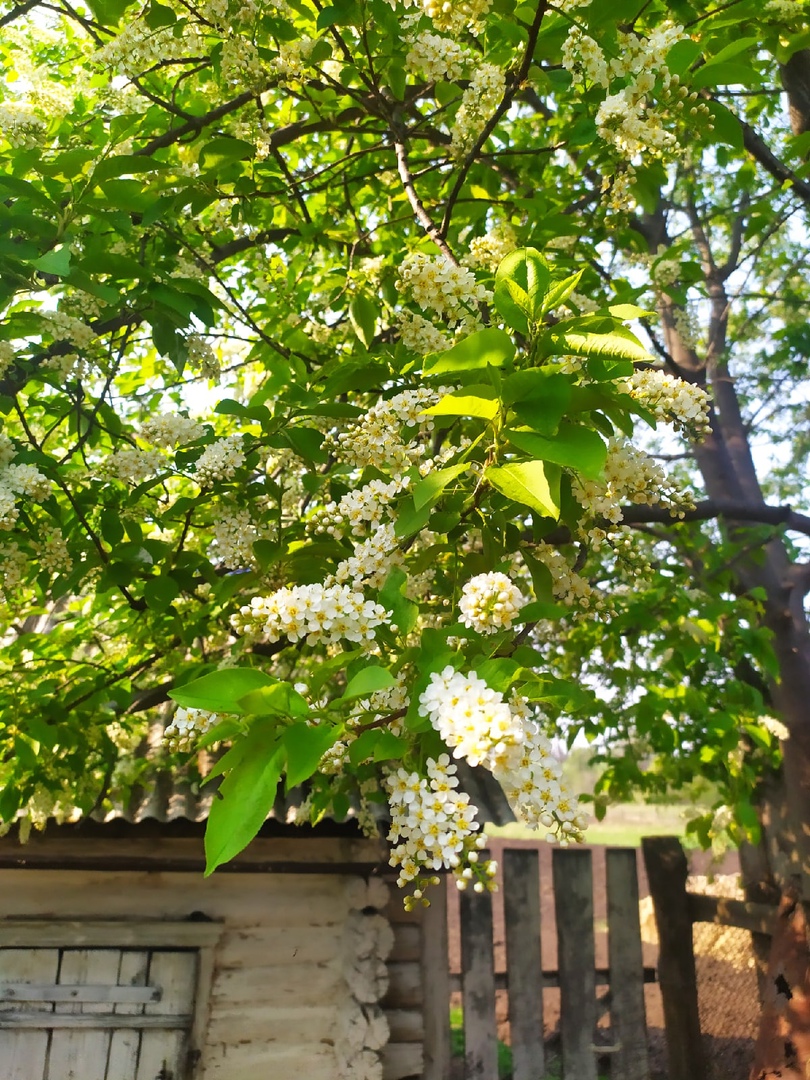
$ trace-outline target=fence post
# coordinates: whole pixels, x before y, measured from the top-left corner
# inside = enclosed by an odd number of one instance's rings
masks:
[[[635,849],[607,849],[606,857],[610,1003],[611,1025],[618,1048],[614,1059],[620,1080],[649,1080],[649,1067],[646,1025],[643,960],[639,914],[637,853]]]
[[[702,1050],[691,920],[686,892],[687,862],[680,841],[675,837],[644,837],[641,842],[654,909],[659,940],[658,970],[664,1011],[670,1080],[706,1080]]]
[[[465,1052],[465,1080],[498,1080],[496,1008],[493,939],[492,897],[489,892],[476,893],[470,888],[460,892],[460,912],[462,959],[462,984]],[[480,857],[487,858],[487,852],[482,852]]]
[[[450,1069],[451,1052],[450,1033],[450,996],[447,900],[447,888],[452,887],[452,880],[443,877],[439,886],[431,890],[431,905],[423,911],[421,922],[421,964],[423,995],[423,1021],[424,1027],[423,1050],[423,1080],[447,1080]]]
[[[503,853],[503,886],[509,1013],[512,1054],[512,1080],[536,1080],[545,1075],[543,1014],[543,988],[539,891],[539,854],[537,850],[506,848]]]
[[[552,862],[558,945],[558,962],[560,989],[562,1064],[562,1080],[597,1080],[594,1038],[596,1023],[595,964],[592,855],[589,850],[571,850],[555,848],[552,852]]]

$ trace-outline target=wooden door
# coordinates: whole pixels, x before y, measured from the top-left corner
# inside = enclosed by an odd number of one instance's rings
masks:
[[[188,1080],[188,1038],[191,1027],[199,956],[197,950],[88,948],[0,948],[0,1058],[3,1080]]]

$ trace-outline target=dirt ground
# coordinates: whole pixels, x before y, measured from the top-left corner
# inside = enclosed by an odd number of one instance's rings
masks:
[[[758,1011],[756,977],[750,950],[750,935],[743,931],[706,925],[696,926],[695,945],[701,1019],[709,1080],[747,1080],[753,1049]],[[503,847],[537,848],[540,856],[541,932],[542,961],[544,969],[556,969],[557,956],[550,846],[540,841],[492,838],[489,845],[491,856],[501,864]],[[654,983],[645,988],[647,1022],[653,1080],[665,1080],[667,1074],[662,1005],[659,987]],[[595,946],[597,967],[607,967],[605,847],[593,847]],[[653,920],[643,914],[651,908],[647,878],[639,849],[638,858],[644,965],[654,968],[658,960]],[[451,973],[461,973],[461,953],[458,894],[451,892],[449,904],[450,961]],[[493,895],[495,972],[506,972],[502,892]],[[544,1027],[546,1039],[553,1044],[559,1023],[559,990],[544,990]],[[499,990],[497,1006],[500,1039],[509,1043],[507,992]],[[732,883],[739,869],[736,853],[730,853],[721,865],[712,867],[712,873]],[[709,858],[698,851],[690,858],[690,874],[706,875]],[[607,1015],[600,1024],[610,1026]],[[597,994],[605,992],[605,986],[597,989]]]

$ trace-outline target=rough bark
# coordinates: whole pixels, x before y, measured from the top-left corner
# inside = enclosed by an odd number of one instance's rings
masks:
[[[769,697],[790,734],[784,746],[783,795],[772,785],[762,792],[763,845],[756,860],[749,851],[743,862],[753,879],[748,882],[749,891],[773,894],[775,883],[782,895],[783,917],[771,947],[767,974],[763,979],[763,1019],[752,1080],[810,1075],[810,953],[806,942],[804,907],[795,897],[810,898],[810,630],[804,610],[805,570],[793,564],[783,541],[778,538],[759,549],[758,557],[742,556],[734,565],[740,591],[763,590],[765,597],[763,621],[772,634],[772,644],[778,663],[779,677],[769,683]],[[724,285],[730,267],[718,269],[696,208],[688,207],[694,243],[701,258],[711,312],[706,353],[701,357],[680,332],[677,305],[664,293],[658,304],[670,366],[681,376],[711,390],[713,401],[710,434],[694,451],[709,501],[730,500],[754,510],[765,503],[751,452],[749,438],[728,360],[727,332],[730,301]],[[654,252],[669,244],[664,213],[663,208],[638,224]],[[718,522],[730,539],[741,542],[742,551],[751,528],[741,521]],[[771,991],[780,978],[789,979],[791,997]],[[810,69],[806,64],[801,77]]]

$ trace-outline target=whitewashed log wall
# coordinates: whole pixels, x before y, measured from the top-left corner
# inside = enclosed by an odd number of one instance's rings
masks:
[[[308,1080],[397,1080],[421,1074],[419,993],[412,987],[415,923],[404,922],[397,929],[397,941],[379,909],[386,905],[386,890],[381,882],[337,873],[226,873],[206,879],[194,873],[25,869],[0,871],[0,918],[180,920],[197,911],[225,924],[216,952],[200,1075],[205,1080],[267,1080],[268,1076],[304,1077]],[[393,945],[397,959],[390,966],[394,1041],[386,1047],[389,1025],[378,1001],[388,990],[389,972],[384,962]]]

